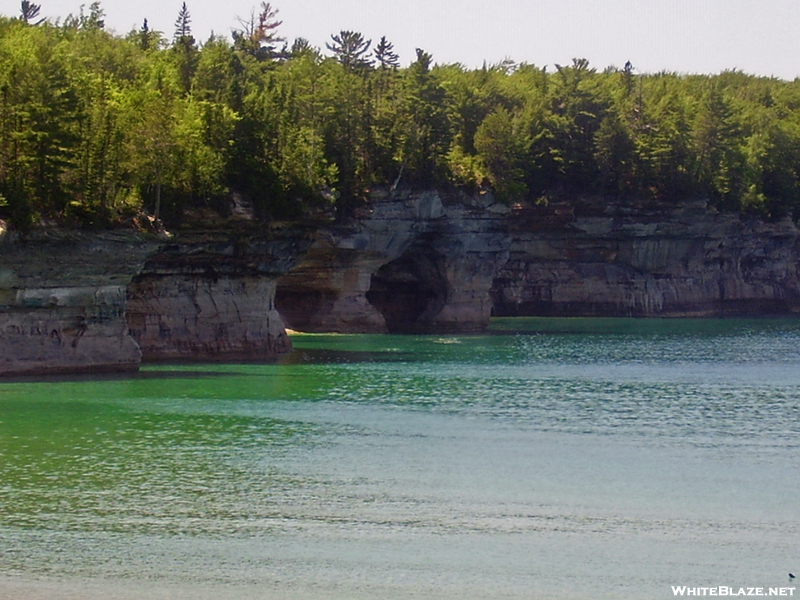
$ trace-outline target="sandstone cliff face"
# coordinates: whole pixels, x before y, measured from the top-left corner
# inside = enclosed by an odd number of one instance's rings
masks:
[[[0,243],[0,375],[20,375],[137,370],[142,360],[248,360],[272,358],[291,348],[281,319],[274,307],[275,280],[312,241],[302,229],[261,228],[252,223],[228,228],[179,234],[167,241],[126,231],[89,234],[59,231],[41,231],[24,239],[8,237]]]
[[[276,305],[290,328],[306,331],[363,332],[425,332],[482,330],[487,326],[491,310],[489,292],[495,272],[507,260],[509,239],[505,231],[504,208],[494,204],[490,197],[450,198],[436,192],[388,194],[384,192],[373,196],[369,210],[350,226],[320,228],[313,244],[292,270],[278,280]]]
[[[0,375],[16,375],[137,370],[142,357],[139,348],[129,335],[125,315],[126,287],[155,246],[152,242],[131,233],[114,232],[92,235],[69,232],[42,231],[22,241],[8,236],[0,242]]]
[[[700,201],[653,208],[587,202],[519,211],[514,220],[509,260],[498,272],[492,290],[495,315],[708,316],[790,314],[800,311],[800,231],[789,219],[774,224],[732,213],[719,213]]]
[[[150,256],[127,290],[127,319],[132,337],[140,346],[144,360],[257,360],[271,358],[288,351],[291,346],[280,315],[274,305],[276,278],[284,273],[311,241],[300,229],[260,228],[253,225],[248,229],[181,232]]]
[[[428,193],[376,194],[360,218],[351,224],[285,228],[246,222],[214,229],[185,231],[166,241],[122,231],[97,234],[43,231],[26,238],[0,237],[0,375],[135,370],[142,360],[244,360],[272,358],[290,348],[284,325],[306,331],[433,333],[482,331],[492,315],[703,316],[790,314],[800,313],[800,229],[790,221],[769,223],[740,215],[718,213],[700,202],[645,207],[585,200],[513,211],[494,202],[489,194],[472,197]]]

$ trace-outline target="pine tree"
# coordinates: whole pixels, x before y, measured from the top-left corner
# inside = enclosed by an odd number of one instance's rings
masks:
[[[194,39],[191,33],[191,18],[186,4],[184,1],[175,24],[174,43],[185,43],[186,40],[191,39],[191,43],[194,44]]]
[[[39,15],[40,9],[40,5],[35,4],[29,0],[21,0],[20,13],[21,11],[21,18],[24,22],[29,24]],[[33,24],[38,25],[42,23],[45,19],[42,19]]]
[[[399,56],[393,52],[393,44],[389,43],[383,35],[380,40],[374,51],[375,58],[379,64],[381,69],[397,69],[399,66]]]
[[[175,24],[175,29],[173,41],[173,50],[175,54],[181,87],[186,94],[191,90],[191,82],[196,66],[198,50],[196,46],[195,40],[191,32],[191,18],[185,2],[184,2]]]
[[[410,179],[418,185],[425,186],[434,185],[440,178],[440,169],[450,145],[450,134],[445,92],[431,68],[433,59],[429,53],[417,48],[416,52],[417,60],[405,71],[405,80],[403,116],[406,120],[402,154],[403,158],[403,165],[408,167]]]
[[[244,29],[233,31],[234,46],[239,50],[251,55],[260,60],[272,59],[278,55],[276,44],[286,40],[277,34],[277,29],[283,22],[276,19],[278,9],[274,9],[269,2],[261,2],[261,11],[257,17],[252,11],[249,20],[238,19]]]
[[[147,19],[144,19],[143,24],[138,33],[139,45],[142,50],[146,51],[152,48],[152,41],[153,35],[149,28]]]
[[[337,60],[347,69],[351,71],[365,71],[372,67],[372,61],[365,56],[367,53],[371,44],[371,40],[365,40],[361,33],[350,31],[342,31],[337,35],[331,35],[334,44],[326,44],[327,48],[334,53]]]

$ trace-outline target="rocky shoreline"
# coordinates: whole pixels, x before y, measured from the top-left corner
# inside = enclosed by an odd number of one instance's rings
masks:
[[[483,331],[491,316],[673,316],[792,315],[800,312],[800,229],[790,220],[772,223],[737,213],[719,213],[702,200],[665,205],[605,202],[597,198],[512,209],[495,202],[491,194],[393,193],[382,191],[348,224],[260,224],[245,218],[179,232],[168,238],[125,231],[93,233],[43,229],[23,237],[6,233],[0,239],[0,376],[136,370],[143,360],[215,361],[272,358],[290,349],[285,327],[305,331],[426,333]]]

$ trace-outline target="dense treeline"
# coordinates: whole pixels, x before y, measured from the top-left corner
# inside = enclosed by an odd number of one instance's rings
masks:
[[[506,63],[477,69],[437,64],[421,49],[405,68],[385,37],[375,43],[352,31],[335,33],[323,51],[298,38],[291,45],[281,39],[276,10],[266,3],[244,20],[231,41],[216,36],[200,45],[192,36],[190,13],[183,4],[171,40],[144,26],[123,37],[106,32],[99,3],[61,22],[38,19],[38,6],[24,0],[20,17],[0,18],[0,216],[22,228],[45,218],[89,225],[107,225],[143,211],[175,222],[190,207],[211,206],[235,192],[250,200],[264,218],[292,216],[327,205],[346,218],[374,186],[455,186],[470,189],[491,186],[503,201],[547,202],[548,198],[583,194],[663,200],[703,196],[724,208],[753,210],[775,219],[800,210],[800,83],[727,72],[713,76],[636,73],[631,64],[598,72],[582,59],[549,71],[531,65]]]

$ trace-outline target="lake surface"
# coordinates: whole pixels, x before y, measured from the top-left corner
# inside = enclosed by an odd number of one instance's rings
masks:
[[[497,319],[487,336],[296,335],[293,354],[275,364],[147,366],[137,376],[0,382],[0,599],[315,599],[674,598],[671,586],[790,587],[788,572],[800,570],[800,320]]]

